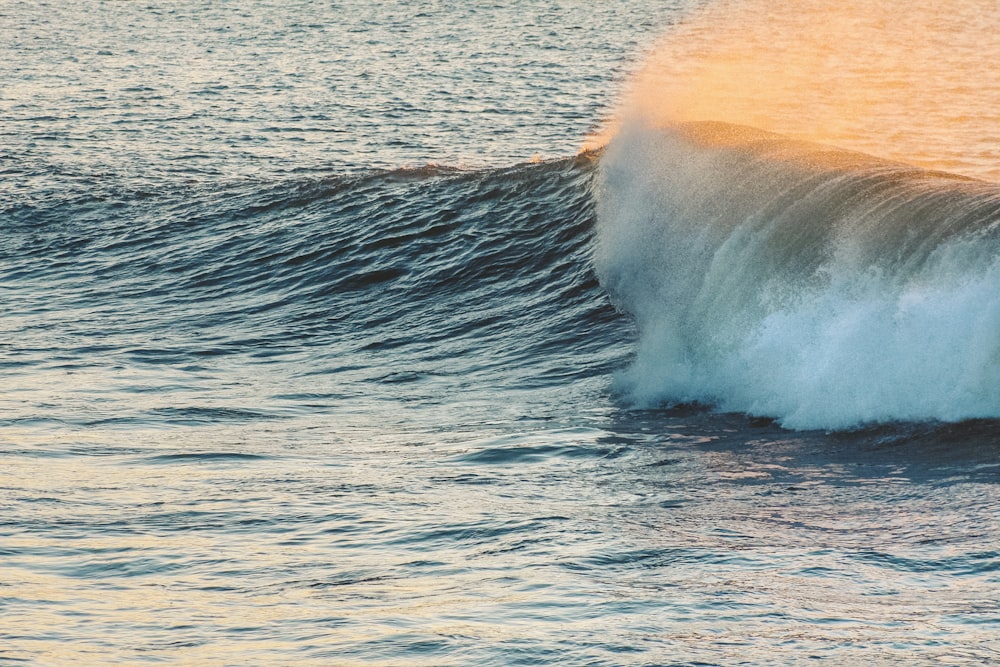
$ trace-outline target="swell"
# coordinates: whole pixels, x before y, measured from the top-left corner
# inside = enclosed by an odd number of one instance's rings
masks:
[[[258,363],[295,362],[300,375],[338,373],[372,382],[399,385],[401,377],[453,376],[518,387],[553,384],[606,372],[620,355],[607,344],[620,338],[618,320],[589,265],[593,220],[593,157],[584,157],[491,170],[469,171],[434,166],[319,178],[168,185],[137,192],[95,183],[91,192],[50,192],[9,202],[4,211],[2,279],[9,287],[5,322],[17,344],[15,365],[78,364],[164,365],[196,372],[233,355]]]
[[[694,123],[658,129],[632,128],[617,137],[603,157],[599,182],[597,266],[602,280],[620,307],[635,316],[640,338],[636,361],[618,381],[621,391],[638,403],[703,401],[727,409],[778,418],[783,425],[800,428],[845,428],[868,422],[1000,417],[1000,264],[997,260],[1000,195],[999,186],[721,123]]]

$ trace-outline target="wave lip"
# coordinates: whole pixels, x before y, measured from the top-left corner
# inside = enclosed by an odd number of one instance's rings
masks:
[[[662,127],[625,127],[602,156],[596,188],[598,225],[594,266],[617,305],[634,316],[640,334],[635,362],[617,380],[619,391],[638,404],[705,402],[723,409],[775,417],[786,427],[841,429],[872,422],[942,420],[1000,416],[1000,186],[723,123],[701,122]]]

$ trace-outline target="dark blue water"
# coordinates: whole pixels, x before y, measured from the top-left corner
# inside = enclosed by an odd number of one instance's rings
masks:
[[[578,153],[654,40],[688,15],[686,3],[365,4],[260,3],[236,6],[207,3],[7,3],[0,13],[0,663],[23,664],[721,664],[986,664],[1000,659],[998,484],[1000,451],[990,362],[995,188],[988,182],[892,175],[815,164],[804,172],[748,146],[675,145],[663,154],[726,165],[704,180],[649,156],[672,139],[648,127],[598,152]],[[935,283],[937,263],[918,276],[935,287],[919,300],[904,261],[865,276],[853,302],[840,283],[802,282],[802,265],[825,251],[779,244],[785,185],[805,179],[820,195],[863,180],[886,197],[931,198],[967,250],[959,279]],[[798,358],[824,352],[843,368],[855,355],[797,331],[831,331],[856,308],[876,315],[905,303],[919,323],[961,295],[930,348],[969,335],[980,355],[958,361],[983,372],[932,406],[973,406],[965,411],[893,414],[908,390],[850,403],[851,373],[805,375],[837,380],[782,394],[776,388],[799,367],[766,354],[773,341],[799,341]],[[685,281],[704,269],[693,251],[683,273],[671,251],[692,244],[662,211],[713,212],[710,237],[725,247],[736,213],[701,195],[744,182],[776,185],[718,199],[740,210],[779,211],[752,246],[821,296],[782,309],[731,287],[772,266],[754,263],[686,302]],[[682,348],[665,333],[676,319],[688,339],[688,377],[663,372]],[[871,377],[927,384],[927,374],[891,374],[911,361],[900,353]],[[842,338],[872,358],[871,341],[849,327]],[[729,341],[748,367],[718,353],[713,336]],[[895,342],[910,334],[887,315],[883,334]],[[743,403],[745,381],[771,403]],[[919,218],[927,207],[892,207]],[[818,303],[842,315],[823,318]]]

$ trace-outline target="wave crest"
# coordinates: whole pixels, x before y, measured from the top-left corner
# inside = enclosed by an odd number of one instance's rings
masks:
[[[602,157],[597,186],[598,229],[595,262],[601,280],[620,308],[634,315],[640,335],[636,360],[618,379],[618,388],[637,403],[705,401],[724,409],[774,417],[792,428],[848,428],[865,422],[945,420],[1000,416],[1000,260],[997,255],[1000,220],[1000,186],[905,165],[728,124],[701,122],[656,129],[635,127],[621,131]]]

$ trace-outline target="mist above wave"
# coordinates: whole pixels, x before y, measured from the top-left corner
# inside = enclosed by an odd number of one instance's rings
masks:
[[[996,3],[986,0],[943,3],[932,0],[887,0],[875,3],[856,0],[805,0],[787,5],[761,0],[708,3],[664,35],[632,77],[606,134],[594,143],[602,143],[618,124],[641,120],[654,124],[713,120],[756,127],[815,142],[826,143],[916,165],[1000,182],[1000,143],[996,140],[1000,119],[1000,69],[992,65],[1000,58],[1000,33],[994,27],[1000,17]]]

